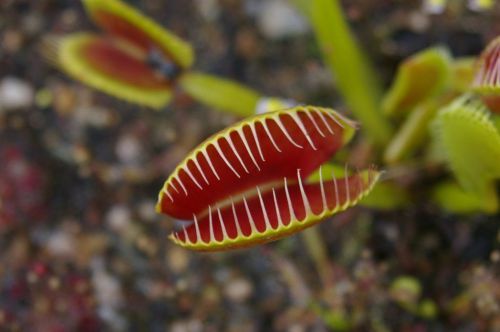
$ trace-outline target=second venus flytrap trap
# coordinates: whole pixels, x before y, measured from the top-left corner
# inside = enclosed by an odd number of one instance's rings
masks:
[[[167,180],[159,194],[157,211],[182,220],[190,220],[183,229],[172,233],[170,237],[175,243],[187,248],[204,251],[213,251],[250,246],[271,241],[297,232],[311,226],[325,218],[354,205],[370,191],[381,174],[373,168],[348,175],[347,168],[343,177],[339,178],[332,174],[322,174],[322,165],[351,139],[355,130],[354,123],[331,109],[305,106],[253,116],[216,134],[194,149],[177,167]],[[314,171],[319,171],[319,180],[307,179]]]

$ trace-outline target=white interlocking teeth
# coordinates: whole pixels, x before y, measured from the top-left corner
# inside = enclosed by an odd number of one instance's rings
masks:
[[[249,125],[249,126],[251,130],[252,134],[253,137],[262,161],[265,161],[262,150],[257,133],[256,132],[256,123],[253,123]],[[270,133],[267,134],[270,135]]]
[[[241,152],[236,147],[235,143],[231,134],[236,131],[249,157],[252,161],[258,171],[263,170],[251,148],[246,134],[243,129],[248,126],[253,137],[260,159],[265,162],[265,158],[256,128],[257,124],[260,123],[270,142],[279,153],[283,152],[269,126],[273,121],[279,129],[290,143],[297,148],[305,148],[294,139],[285,125],[282,116],[290,116],[313,150],[318,150],[313,138],[319,135],[311,136],[310,128],[314,127],[316,132],[322,137],[325,137],[325,132],[318,122],[318,117],[322,121],[327,130],[333,135],[332,121],[343,127],[343,120],[342,116],[317,108],[305,109],[301,108],[294,111],[286,113],[279,113],[267,118],[259,119],[255,121],[237,128],[225,135],[209,143],[195,155],[189,158],[168,181],[167,188],[164,192],[169,198],[172,203],[176,198],[172,191],[167,189],[170,185],[178,195],[181,189],[187,197],[189,193],[184,183],[187,179],[181,177],[180,171],[183,169],[186,175],[195,186],[201,190],[204,190],[203,182],[208,186],[211,184],[206,170],[201,165],[198,157],[204,157],[210,169],[218,181],[222,181],[216,167],[217,163],[214,164],[213,159],[216,155],[209,151],[209,147],[212,146],[221,159],[237,178],[243,177],[233,165],[228,157],[227,153],[221,148],[221,140],[226,139],[230,149],[246,174],[252,174]],[[193,162],[203,180],[202,182],[200,177],[189,164],[189,160]],[[306,124],[303,119],[302,111],[310,121]],[[333,121],[326,120],[328,116]]]
[[[202,186],[200,185],[194,176],[189,169],[188,164],[185,165],[187,166],[181,169],[185,172],[187,172],[186,173],[196,186],[201,190],[203,190]]]
[[[338,120],[336,116],[335,116],[330,112],[325,112],[327,116],[328,116],[337,124],[342,128],[344,128],[344,125]]]
[[[265,119],[260,123],[262,124],[265,131],[274,147],[275,147],[277,151],[281,153],[282,151],[276,143],[272,135],[272,134],[269,129],[266,122],[266,119]]]
[[[286,196],[287,204],[289,209],[290,217],[290,222],[297,219],[294,212],[292,204],[291,199],[288,188],[287,181],[286,177],[284,177],[284,185]]]
[[[180,174],[179,173],[177,177],[175,177],[175,178],[180,185],[184,192],[186,196],[188,196],[188,192],[187,192],[186,188],[180,178]]]
[[[322,137],[326,137],[322,130],[320,128],[314,117],[311,113],[312,112],[305,111],[304,112],[306,115],[310,120],[313,124],[315,128]]]
[[[325,179],[321,165],[319,169],[319,183],[310,184],[301,176],[304,170],[297,166],[295,176],[289,173],[277,187],[272,187],[276,182],[265,184],[260,183],[260,178],[256,179],[258,186],[243,189],[252,192],[251,197],[240,192],[236,203],[231,195],[225,196],[221,202],[207,202],[206,210],[193,214],[193,224],[171,235],[174,242],[195,248],[210,249],[225,246],[239,246],[236,242],[243,239],[246,244],[253,238],[260,240],[277,237],[282,230],[289,234],[291,230],[304,228],[305,219],[314,222],[328,212],[332,213],[350,206],[359,200],[357,193],[363,193],[363,179],[358,171],[357,178],[349,177],[345,166],[345,177],[337,179],[332,171],[332,179]],[[264,152],[276,155],[294,148],[316,150],[325,146],[323,142],[332,139],[339,129],[350,126],[351,122],[340,115],[322,108],[299,108],[289,112],[280,112],[267,117],[256,118],[253,122],[243,124],[209,141],[189,157],[176,170],[164,187],[162,195],[167,197],[173,204],[183,192],[187,196],[194,187],[204,190],[215,182],[210,172],[220,181],[228,174],[234,181],[231,172],[238,178],[242,178],[255,175],[265,169],[266,163]],[[368,182],[372,183],[374,174],[368,172]],[[217,224],[215,218],[219,218],[220,228]],[[273,209],[275,209],[276,221],[274,219]],[[287,209],[290,216],[287,220]],[[250,206],[257,209],[251,211]],[[244,234],[243,229],[250,234]],[[205,157],[206,164],[201,158]],[[303,205],[299,201],[299,194]],[[244,224],[248,219],[248,226]],[[194,199],[195,195],[189,195]]]
[[[305,211],[306,219],[308,215],[312,214],[312,209],[308,198],[304,188],[300,174],[301,169],[298,169],[297,172],[297,176],[300,190],[302,198]]]
[[[346,200],[343,207],[347,207],[349,205],[350,199],[350,195],[349,180],[348,173],[347,164],[345,165],[344,178],[345,182]]]
[[[290,135],[288,131],[282,122],[280,115],[276,115],[273,119],[285,136],[292,144],[293,145],[301,149],[303,149],[303,146],[295,142]]]
[[[184,227],[183,229],[185,240],[185,241],[187,244],[191,244],[191,241],[188,235],[187,228],[188,227]]]
[[[246,166],[238,152],[232,140],[230,135],[228,135],[226,139],[231,149],[237,158],[240,163],[247,174],[249,174],[249,172]]]
[[[323,113],[320,109],[314,108],[314,110],[318,115],[331,134],[334,135],[334,132],[332,128],[325,117],[324,117]]]
[[[197,241],[201,241],[201,234],[197,218],[195,214],[193,212],[193,220],[195,228],[196,233],[196,237]]]
[[[246,199],[244,195],[243,197],[243,200],[244,204],[247,214],[249,222],[251,229],[251,234],[255,234],[259,233],[257,229],[256,225],[252,216]]]
[[[232,196],[231,198],[231,202],[233,214],[235,221],[237,232],[237,236],[241,236],[242,237],[244,236],[240,226],[238,217],[235,206],[234,201]]]
[[[334,186],[335,200],[335,207],[339,206],[340,200],[338,187],[337,180],[332,170],[332,177]]]
[[[170,186],[179,194],[180,192],[176,186],[175,185],[173,181],[175,179],[176,179],[174,175],[169,183]]]
[[[215,242],[215,237],[213,223],[212,210],[210,205],[209,208],[209,226],[210,238],[210,242]]]
[[[261,171],[261,169],[254,156],[252,151],[251,150],[248,142],[245,136],[242,128],[239,128],[237,131],[241,140],[243,143],[248,154],[252,160],[252,161],[258,170],[259,171]]]
[[[299,128],[301,132],[302,132],[306,139],[313,149],[313,150],[317,150],[317,149],[312,140],[304,125],[302,120],[298,114],[294,112],[289,114],[292,118]]]
[[[201,151],[205,159],[209,165],[209,166],[217,179],[218,180],[220,181],[220,178],[213,164],[207,151],[208,151],[208,145],[206,149],[202,149]]]
[[[173,204],[174,200],[172,196],[169,191],[165,188],[164,187],[163,191],[169,198]]]
[[[214,141],[213,145],[223,160],[233,173],[239,178],[241,178],[240,174],[238,173],[229,161],[223,152],[220,146],[218,141]]]
[[[204,172],[199,163],[197,156],[193,157],[195,158],[192,158],[193,161],[200,174],[201,174],[206,184],[208,185],[210,184],[207,177],[206,176]]]
[[[284,193],[288,210],[290,215],[290,220],[286,225],[282,216],[276,188],[271,186],[267,192],[272,194],[276,216],[276,227],[272,226],[265,200],[262,188],[258,186],[255,187],[256,193],[252,199],[258,199],[259,203],[252,201],[254,203],[260,204],[263,220],[262,232],[258,229],[247,198],[243,195],[241,200],[243,211],[247,215],[250,228],[250,235],[243,235],[236,205],[232,196],[229,197],[231,208],[236,230],[235,238],[229,236],[227,227],[223,219],[224,211],[219,205],[215,207],[220,224],[220,233],[215,234],[214,206],[208,205],[208,216],[209,237],[208,241],[202,240],[200,226],[196,214],[193,214],[194,235],[187,230],[189,226],[178,232],[174,232],[171,236],[175,243],[194,248],[201,246],[220,246],[225,243],[229,245],[243,239],[247,239],[257,236],[256,240],[265,236],[273,237],[278,232],[291,228],[302,229],[300,225],[302,221],[297,218],[291,198],[291,194],[287,178],[284,176],[282,189]],[[338,210],[343,210],[356,203],[363,195],[363,182],[362,173],[357,170],[356,174],[359,178],[352,180],[357,182],[352,184],[347,172],[347,165],[345,165],[343,183],[344,188],[342,192],[345,196],[345,201],[341,202],[340,190],[338,180],[332,171],[332,180],[334,188],[335,202],[333,207],[329,209],[325,188],[325,181],[322,174],[322,166],[319,167],[319,183],[323,208],[319,213],[313,213],[307,189],[301,176],[301,169],[296,169],[297,182],[292,189],[299,190],[302,200],[306,217],[324,215],[326,211],[334,212]],[[368,181],[372,186],[373,178],[373,167],[369,167],[368,172]],[[351,189],[353,185],[360,194],[356,197],[352,197]],[[217,240],[216,235],[222,238]],[[196,236],[194,242],[192,236]]]
[[[272,227],[270,223],[266,209],[261,192],[258,186],[256,187],[258,194],[258,195],[260,202],[263,215],[265,223],[265,231],[272,229]]]
[[[217,207],[217,210],[220,223],[223,236],[223,240],[229,238],[227,233],[226,229],[221,212],[219,207]]]
[[[320,184],[320,188],[322,197],[322,201],[323,211],[327,210],[328,208],[326,197],[323,180],[322,171],[322,166],[320,166],[319,170]]]
[[[277,220],[278,228],[286,226],[284,224],[284,223],[283,219],[282,219],[278,203],[276,193],[274,188],[272,188],[273,198],[274,200],[277,217]]]

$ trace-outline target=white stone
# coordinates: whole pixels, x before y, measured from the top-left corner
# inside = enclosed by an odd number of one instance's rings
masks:
[[[28,83],[18,78],[14,77],[5,77],[0,83],[0,110],[12,110],[29,107],[33,104],[34,96],[34,91],[32,86]]]
[[[274,39],[279,39],[293,36],[302,35],[308,31],[308,25],[303,17],[296,11],[294,7],[290,5],[288,1],[282,0],[271,0],[262,2],[257,19],[258,26],[261,31],[267,38]]]

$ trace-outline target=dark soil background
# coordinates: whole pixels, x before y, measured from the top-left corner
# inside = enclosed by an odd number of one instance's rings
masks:
[[[77,0],[0,0],[0,331],[319,331],[342,330],[371,331],[500,331],[499,216],[455,216],[443,214],[430,204],[420,201],[403,211],[379,212],[357,207],[324,222],[313,231],[326,255],[315,259],[301,234],[270,244],[249,249],[217,254],[198,254],[177,247],[166,238],[177,222],[154,212],[155,198],[165,179],[186,153],[203,139],[237,119],[206,108],[179,92],[172,104],[158,113],[111,98],[73,81],[46,63],[39,53],[41,39],[49,33],[66,33],[83,30],[96,30]],[[302,20],[288,17],[287,1],[244,0],[148,0],[128,2],[193,44],[197,58],[194,68],[239,80],[267,95],[343,109],[335,84],[321,60],[313,35]],[[343,1],[344,9],[358,37],[387,86],[400,59],[433,44],[446,44],[455,56],[477,55],[488,41],[500,33],[500,2],[487,12],[477,13],[466,8],[465,1],[451,1],[444,14],[432,15],[423,11],[421,1],[356,1]],[[279,3],[270,21],[268,14],[272,3]],[[409,278],[413,283],[402,287],[397,282]],[[421,309],[415,311],[401,303],[412,303]]]

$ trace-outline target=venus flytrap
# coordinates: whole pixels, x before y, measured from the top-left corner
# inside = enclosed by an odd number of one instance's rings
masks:
[[[450,156],[456,147],[460,148],[459,143],[449,138],[447,146],[443,146],[444,132],[438,128],[448,128],[448,135],[452,135],[458,129],[453,129],[460,121],[468,123],[466,119],[470,118],[471,122],[467,124],[473,127],[480,134],[470,141],[476,142],[475,151],[489,153],[488,149],[498,150],[498,138],[499,118],[495,113],[491,113],[494,107],[487,108],[477,98],[465,95],[449,105],[444,105],[440,108],[438,118],[432,131],[434,139],[431,143],[433,160],[447,162],[453,170],[460,170],[455,173],[462,186],[453,182],[447,181],[437,185],[433,190],[432,197],[438,204],[448,210],[460,213],[480,210],[492,212],[496,210],[497,201],[493,183],[484,179],[488,177],[495,178],[490,172],[477,176],[476,185],[464,184],[468,182],[464,173],[468,164],[474,163],[478,167],[491,168],[491,159],[477,159],[473,157],[459,162]],[[487,95],[490,100],[495,100],[495,86],[493,78],[497,67],[493,65],[500,55],[498,52],[493,52],[498,42],[498,38],[490,43],[485,49],[478,60],[474,58],[465,58],[454,60],[452,67],[452,77],[450,86],[447,91],[448,97],[457,96],[462,93],[468,93],[473,90],[484,102]],[[489,143],[482,145],[475,141],[482,140]]]
[[[434,136],[448,164],[456,178],[465,191],[472,193],[483,200],[483,210],[494,213],[498,208],[498,200],[495,188],[495,181],[500,175],[500,135],[490,119],[489,111],[479,100],[469,96],[464,96],[457,99],[446,107],[440,110],[435,121]]]
[[[47,37],[42,47],[42,52],[49,62],[79,81],[119,99],[159,110],[169,104],[178,86],[195,99],[213,108],[240,116],[248,116],[254,114],[257,106],[263,97],[256,91],[231,80],[189,70],[195,59],[191,45],[120,0],[82,0],[85,9],[94,22],[104,32],[99,34],[83,32],[56,37]]]
[[[179,219],[193,220],[182,229],[174,232],[169,236],[176,244],[193,250],[217,251],[250,246],[281,238],[312,226],[327,217],[351,207],[372,190],[380,175],[374,168],[349,174],[346,166],[342,176],[337,176],[334,171],[324,177],[320,167],[352,138],[356,127],[354,123],[331,109],[307,106],[257,115],[244,120],[214,135],[194,149],[178,166],[166,181],[158,196],[157,211]],[[310,179],[309,175],[319,169],[318,179]]]

